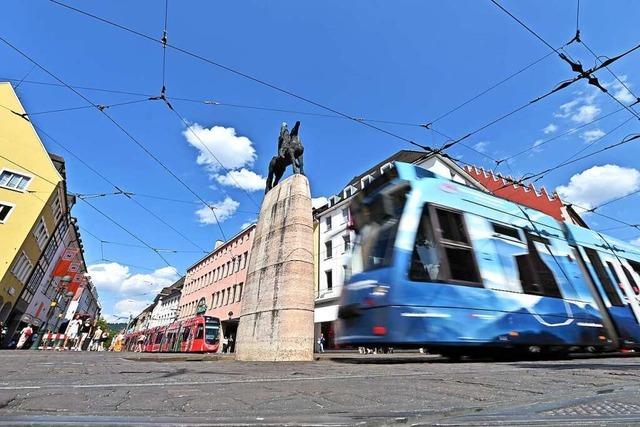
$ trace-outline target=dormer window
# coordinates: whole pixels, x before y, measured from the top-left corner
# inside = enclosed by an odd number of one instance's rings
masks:
[[[393,166],[392,163],[387,163],[380,168],[380,172],[383,174],[387,171],[392,169]]]

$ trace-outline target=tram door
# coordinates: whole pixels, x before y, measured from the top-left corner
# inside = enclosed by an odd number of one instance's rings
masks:
[[[640,324],[640,285],[638,282],[638,278],[634,277],[634,273],[633,270],[624,259],[618,258],[611,256],[604,257],[605,264],[617,284],[623,292],[625,302],[629,304],[636,320],[636,322]]]

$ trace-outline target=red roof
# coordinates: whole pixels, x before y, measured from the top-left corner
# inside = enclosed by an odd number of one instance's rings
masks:
[[[564,204],[556,192],[550,195],[544,187],[541,187],[540,191],[536,190],[533,184],[526,186],[511,183],[515,180],[510,177],[505,178],[499,173],[495,175],[490,171],[486,171],[482,168],[478,169],[477,167],[465,166],[465,171],[477,180],[491,192],[495,195],[516,203],[541,211],[561,221],[565,220],[563,213],[563,209]]]

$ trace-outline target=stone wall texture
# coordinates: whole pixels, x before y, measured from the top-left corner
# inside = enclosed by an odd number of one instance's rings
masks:
[[[310,190],[307,178],[302,175],[292,175],[280,183],[265,195],[258,221],[250,257],[241,316],[237,336],[236,359],[248,361],[304,361],[313,359],[314,315],[313,261],[313,226]]]

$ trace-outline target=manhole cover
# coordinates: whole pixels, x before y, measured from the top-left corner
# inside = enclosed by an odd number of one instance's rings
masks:
[[[541,414],[556,416],[600,416],[623,415],[640,415],[640,405],[617,402],[610,401],[604,401],[580,404],[577,405],[554,409],[542,412]]]

